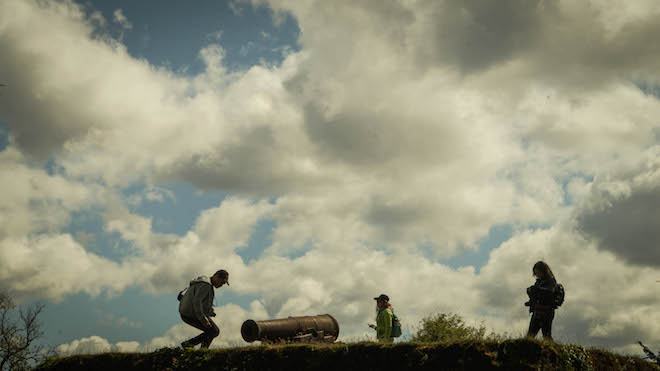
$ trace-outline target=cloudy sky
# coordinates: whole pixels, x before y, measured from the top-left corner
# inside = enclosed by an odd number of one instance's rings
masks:
[[[655,0],[634,1],[508,0],[493,2],[446,0],[367,1],[199,0],[192,6],[176,1],[0,0],[0,84],[0,144],[0,282],[23,304],[46,302],[44,342],[65,351],[148,350],[174,345],[197,332],[179,321],[175,296],[191,278],[226,268],[232,285],[216,290],[216,317],[222,332],[215,346],[242,344],[239,329],[244,320],[330,313],[340,322],[342,340],[373,338],[374,296],[387,293],[408,334],[430,313],[459,312],[471,323],[483,322],[491,331],[521,335],[528,326],[525,288],[534,282],[530,270],[537,259],[547,261],[566,290],[566,304],[557,312],[553,333],[558,340],[639,353],[636,341],[660,347],[660,85],[660,3]]]

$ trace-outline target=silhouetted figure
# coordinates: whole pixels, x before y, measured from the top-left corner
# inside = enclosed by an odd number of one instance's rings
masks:
[[[375,298],[377,306],[377,310],[376,325],[370,324],[369,326],[377,331],[377,340],[380,342],[392,343],[394,339],[392,335],[393,319],[394,316],[393,309],[389,303],[389,296],[382,294]]]
[[[220,330],[210,317],[216,316],[213,310],[214,288],[218,288],[225,284],[229,284],[228,279],[228,272],[224,270],[218,270],[210,279],[206,276],[200,276],[191,281],[185,293],[181,292],[178,298],[180,302],[179,311],[182,319],[185,323],[205,332],[193,338],[181,343],[182,348],[189,348],[201,343],[201,348],[208,348],[215,337],[219,335]]]
[[[524,304],[529,305],[532,315],[527,336],[532,338],[536,337],[537,334],[541,329],[544,339],[552,340],[551,330],[552,324],[555,314],[555,294],[557,290],[557,283],[553,274],[549,266],[544,261],[539,261],[533,267],[533,275],[537,278],[535,284],[527,288],[527,293],[531,301]]]

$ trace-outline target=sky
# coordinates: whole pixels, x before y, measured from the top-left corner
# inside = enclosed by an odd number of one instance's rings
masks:
[[[548,0],[459,1],[453,0],[360,1],[198,0],[193,6],[176,1],[0,0],[0,85],[0,140],[0,282],[22,306],[43,302],[44,342],[63,352],[148,351],[177,344],[198,332],[180,321],[176,296],[192,278],[226,268],[231,284],[216,290],[215,311],[221,332],[213,347],[244,345],[239,331],[243,321],[329,313],[340,322],[340,341],[374,339],[375,297],[386,292],[408,336],[430,314],[453,312],[496,333],[525,334],[528,324],[525,288],[533,283],[532,266],[539,259],[547,262],[566,291],[566,301],[555,317],[553,335],[557,340],[639,354],[638,339],[653,349],[660,346],[660,47],[660,4],[655,0],[629,2]]]

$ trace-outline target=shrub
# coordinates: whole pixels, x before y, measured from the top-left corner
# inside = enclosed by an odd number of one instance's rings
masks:
[[[485,339],[486,328],[482,324],[479,328],[467,325],[459,314],[451,313],[438,313],[440,314],[431,315],[423,319],[420,323],[420,327],[417,331],[411,338],[412,341],[430,342],[445,341],[476,340],[480,340]]]

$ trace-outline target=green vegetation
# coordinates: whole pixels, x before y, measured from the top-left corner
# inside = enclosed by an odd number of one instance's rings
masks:
[[[147,354],[125,353],[112,353],[51,358],[39,365],[39,370],[284,370],[409,370],[577,370],[660,370],[659,366],[640,358],[615,354],[604,350],[524,338],[513,339],[506,335],[486,335],[486,328],[469,326],[459,314],[436,314],[423,319],[419,328],[409,341],[392,344],[384,344],[371,342],[339,343],[328,345],[310,345],[288,344],[253,346],[211,350],[185,350],[178,348],[166,348]]]
[[[412,341],[423,342],[435,342],[440,341],[451,342],[467,340],[485,339],[486,329],[483,325],[478,328],[467,325],[459,314],[449,313],[440,313],[424,318],[421,322],[421,326],[411,338]]]
[[[247,347],[211,350],[184,350],[177,348],[165,348],[148,354],[121,354],[113,353],[52,358],[38,366],[40,370],[234,370],[350,370],[395,369],[435,370],[439,369],[458,370],[490,369],[545,370],[660,370],[657,366],[640,358],[619,355],[600,350],[528,339],[504,340],[485,340],[446,342],[412,342],[393,344],[366,343],[321,345],[284,345]]]

